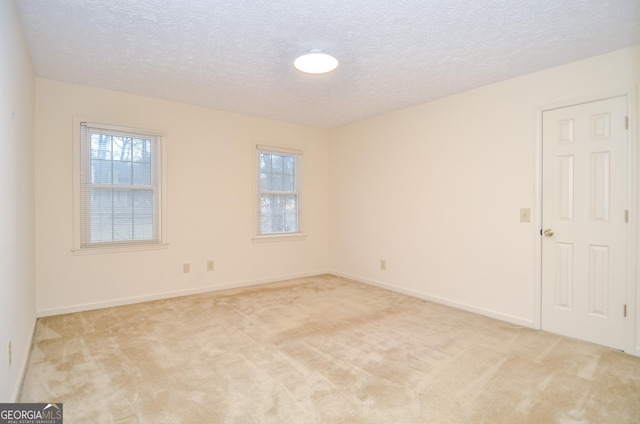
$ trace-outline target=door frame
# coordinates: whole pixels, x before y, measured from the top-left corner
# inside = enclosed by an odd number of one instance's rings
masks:
[[[626,283],[627,311],[627,319],[625,327],[625,343],[624,352],[640,357],[640,336],[635,335],[640,328],[640,316],[637,312],[636,306],[640,303],[640,284],[637,273],[638,255],[637,245],[639,212],[637,207],[638,193],[638,156],[636,125],[637,112],[636,107],[636,86],[630,88],[595,94],[538,106],[535,111],[535,189],[534,205],[532,213],[534,248],[534,305],[533,328],[541,331],[542,287],[542,190],[543,186],[542,173],[543,113],[547,111],[562,108],[618,97],[626,97],[629,129],[627,136],[628,149],[629,189],[628,196],[629,214],[627,250],[627,279]]]

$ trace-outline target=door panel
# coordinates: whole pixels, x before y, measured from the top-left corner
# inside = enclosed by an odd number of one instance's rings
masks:
[[[556,257],[555,290],[556,296],[555,303],[555,307],[565,309],[570,311],[573,307],[573,265],[574,261],[573,244],[565,243],[556,243]]]
[[[543,191],[542,220],[544,232],[542,243],[542,329],[620,349],[625,347],[625,327],[624,306],[626,302],[628,231],[626,220],[628,206],[629,182],[627,132],[625,127],[626,97],[619,97],[543,112]]]

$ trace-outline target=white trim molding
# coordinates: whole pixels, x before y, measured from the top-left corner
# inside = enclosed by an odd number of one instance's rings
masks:
[[[122,252],[127,251],[165,249],[168,245],[168,165],[167,140],[166,131],[151,127],[143,130],[141,125],[117,122],[80,116],[73,116],[72,138],[73,142],[73,245],[70,251],[75,255]],[[81,144],[82,132],[81,128],[83,123],[94,123],[101,122],[97,124],[91,124],[101,128],[136,134],[151,134],[159,137],[159,148],[160,152],[159,165],[160,180],[159,185],[160,209],[158,229],[160,234],[158,240],[151,243],[143,242],[108,243],[103,246],[83,247],[82,233],[81,200],[81,184],[82,153]]]
[[[394,292],[404,294],[416,298],[447,306],[461,310],[474,313],[526,328],[533,328],[533,321],[519,317],[471,305],[442,297],[430,295],[425,293],[415,291],[402,288],[393,284],[383,282],[367,278],[352,275],[334,271],[331,271],[330,274],[353,280],[365,284],[389,290]]]
[[[289,280],[323,275],[327,274],[326,270],[317,272],[279,276],[265,279],[240,281],[210,286],[205,286],[189,289],[163,292],[147,295],[115,299],[106,301],[85,303],[66,307],[44,309],[38,310],[38,317],[45,317],[93,310],[134,304],[146,302],[180,297],[232,289],[256,286],[271,283]]]
[[[292,146],[252,141],[252,158],[254,173],[252,192],[253,193],[252,224],[252,243],[259,243],[280,242],[295,241],[302,241],[306,239],[307,233],[305,215],[306,217],[305,208],[306,198],[305,187],[306,183],[305,172],[305,149],[301,146]],[[296,157],[294,175],[295,180],[294,185],[294,190],[297,200],[297,232],[271,233],[263,234],[260,232],[261,214],[261,208],[260,197],[262,192],[260,186],[260,181],[259,158],[260,152],[271,153],[279,153],[292,155]]]
[[[31,326],[32,330],[26,342],[25,347],[25,353],[19,362],[19,366],[17,372],[17,378],[11,395],[10,402],[14,403],[18,402],[18,398],[22,389],[22,385],[24,378],[26,374],[27,368],[30,358],[31,349],[36,329],[37,321],[38,316],[34,316],[32,322]]]

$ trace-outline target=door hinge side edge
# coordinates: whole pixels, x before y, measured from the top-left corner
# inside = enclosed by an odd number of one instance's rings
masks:
[[[626,319],[627,315],[627,306],[625,303],[624,308],[624,316]]]
[[[625,129],[629,129],[629,118],[627,115],[625,118]]]

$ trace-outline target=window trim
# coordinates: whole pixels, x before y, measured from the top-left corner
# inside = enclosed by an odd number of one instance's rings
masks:
[[[253,200],[252,227],[252,239],[253,243],[269,242],[300,241],[306,239],[307,235],[306,231],[305,212],[305,170],[304,161],[305,151],[302,147],[296,146],[289,146],[274,144],[268,144],[257,142],[252,142],[252,160],[254,173],[253,186],[252,190],[254,191]],[[265,151],[284,154],[297,155],[299,159],[296,164],[297,206],[297,215],[298,232],[282,233],[263,234],[259,233],[259,228],[261,224],[261,200],[259,161],[261,151]]]
[[[132,125],[78,116],[73,116],[73,218],[74,224],[72,253],[76,255],[107,253],[115,253],[119,252],[164,249],[168,248],[167,215],[167,173],[166,132],[156,129],[145,129]],[[81,177],[82,167],[82,124],[95,127],[116,133],[126,133],[152,135],[158,136],[160,149],[159,159],[160,176],[159,183],[160,205],[158,229],[160,233],[158,240],[149,241],[139,240],[116,242],[97,243],[93,245],[83,245],[82,237],[83,233],[81,197],[82,183]]]

